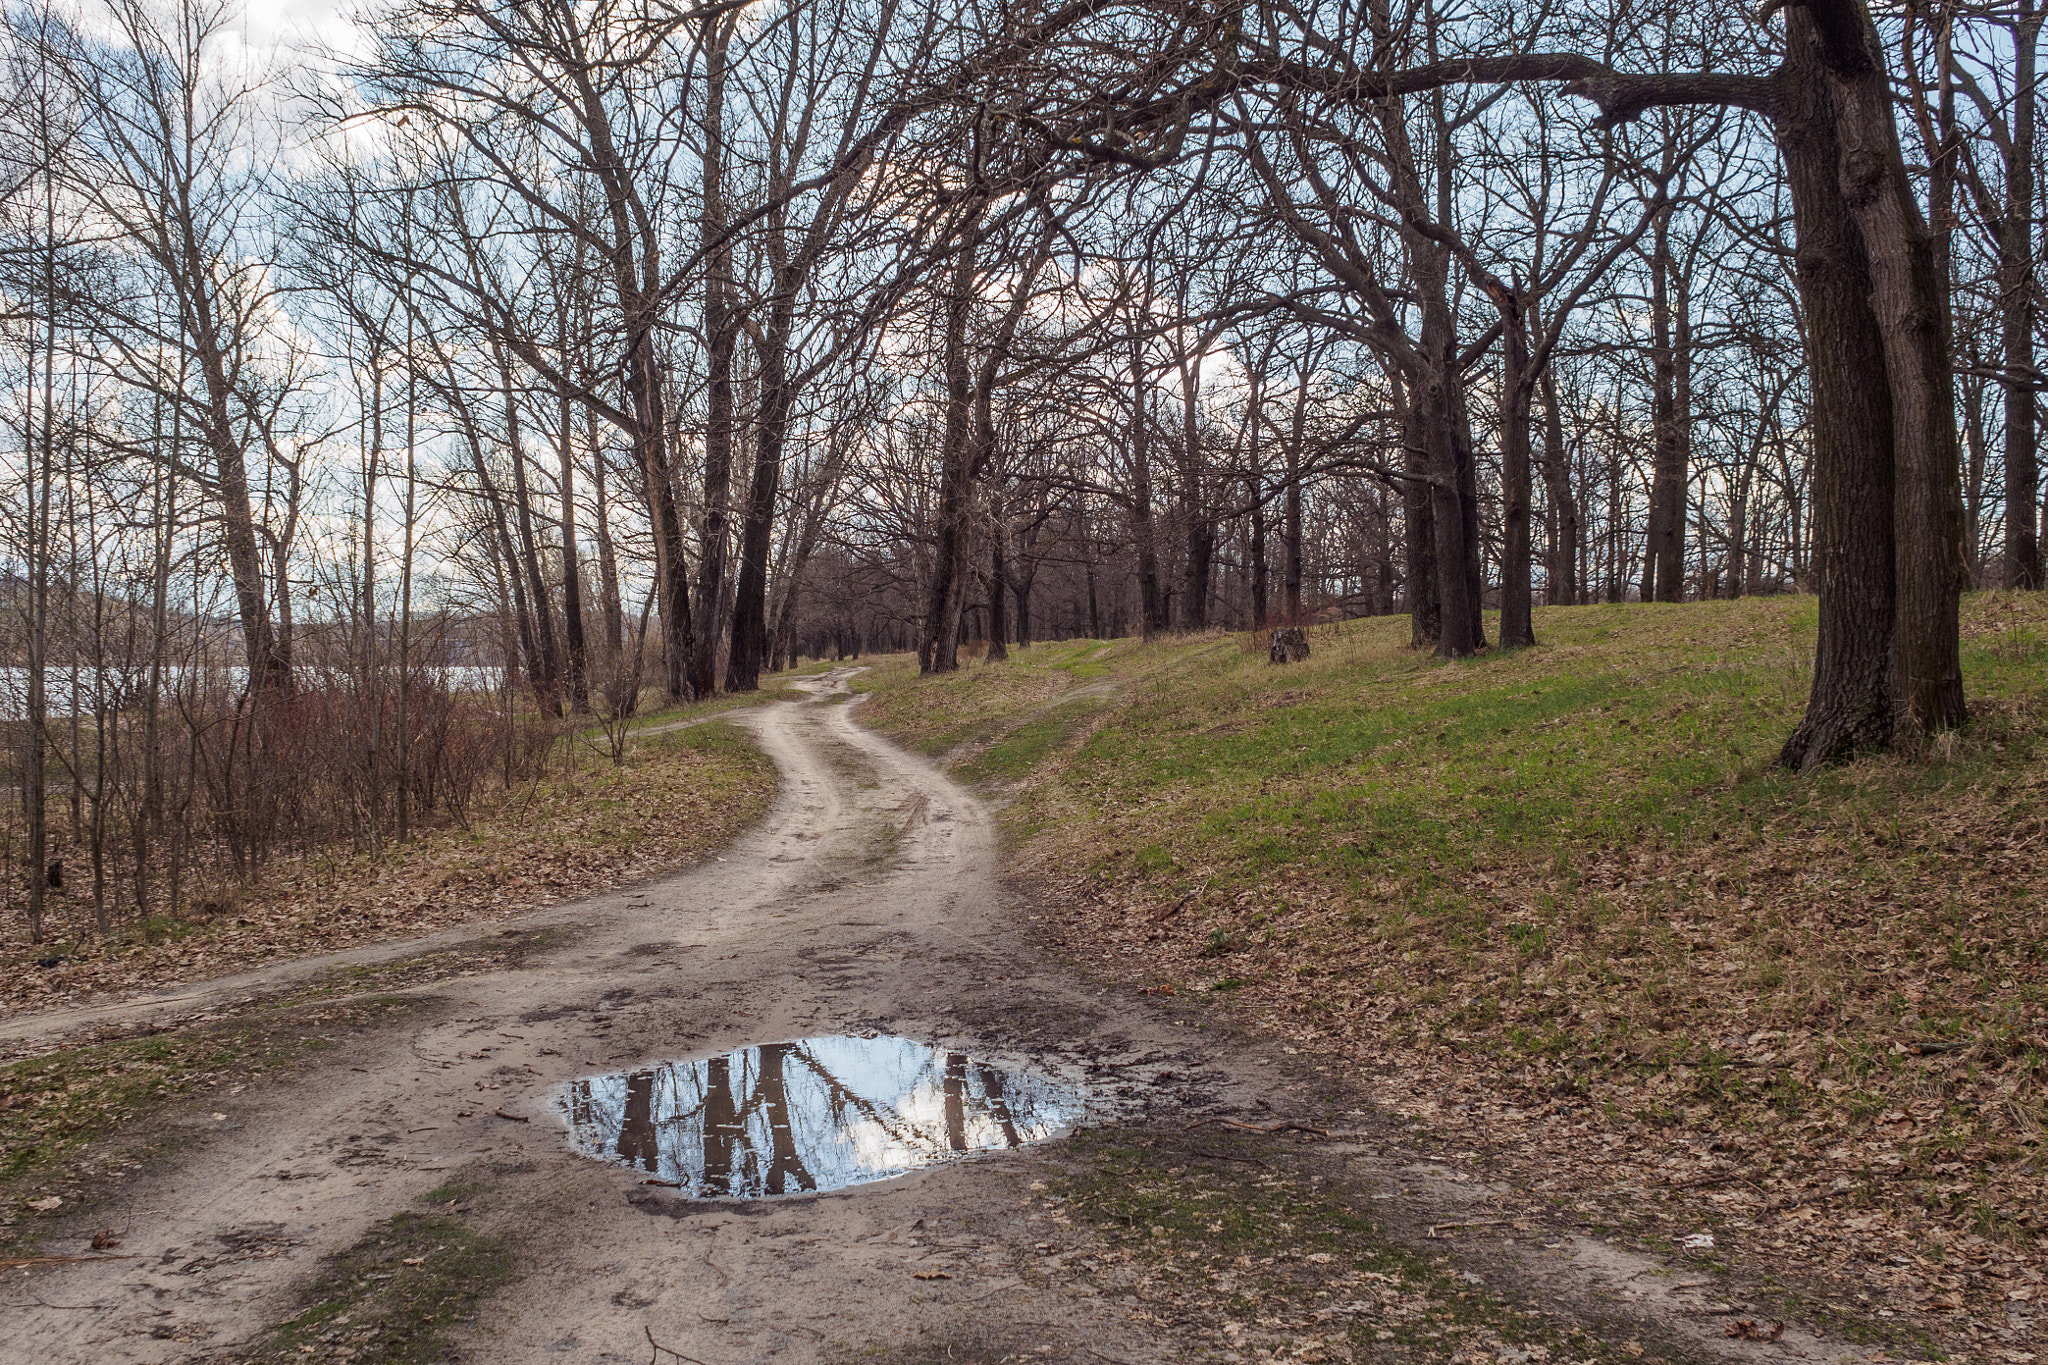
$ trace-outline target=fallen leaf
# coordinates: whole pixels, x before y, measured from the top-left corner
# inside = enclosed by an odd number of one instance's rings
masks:
[[[112,1229],[104,1227],[95,1232],[90,1244],[92,1250],[103,1251],[119,1247],[122,1243],[112,1235]]]
[[[47,1212],[57,1209],[63,1202],[60,1196],[50,1196],[45,1198],[28,1202],[28,1207],[36,1211]]]
[[[1728,1326],[1723,1333],[1727,1337],[1750,1341],[1769,1343],[1779,1341],[1785,1329],[1785,1323],[1777,1320],[1766,1327],[1751,1319],[1739,1319]]]

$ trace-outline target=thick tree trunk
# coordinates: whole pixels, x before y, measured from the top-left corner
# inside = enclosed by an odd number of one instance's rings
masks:
[[[1811,6],[1838,114],[1840,192],[1867,249],[1872,303],[1884,351],[1895,444],[1896,625],[1894,645],[1901,722],[1923,733],[1953,727],[1967,719],[1960,662],[1959,596],[1964,583],[1959,446],[1955,417],[1947,291],[1898,141],[1892,94],[1879,37],[1867,13],[1853,0],[1824,0]]]
[[[794,323],[798,281],[790,278],[787,266],[778,273],[778,290],[762,346],[760,390],[755,436],[756,455],[741,536],[741,559],[732,626],[732,643],[727,672],[728,691],[756,691],[767,648],[767,572],[789,414],[795,397],[787,366],[787,346]]]
[[[1441,580],[1436,557],[1435,497],[1429,481],[1429,455],[1421,448],[1422,432],[1411,402],[1402,416],[1404,478],[1402,484],[1407,575],[1406,593],[1411,622],[1411,647],[1434,650],[1441,632]]]
[[[1814,674],[1807,711],[1779,755],[1781,764],[1805,772],[1836,757],[1890,742],[1896,718],[1892,654],[1897,612],[1893,408],[1890,387],[1871,383],[1871,376],[1886,373],[1885,348],[1871,300],[1871,268],[1863,240],[1844,200],[1840,169],[1843,149],[1837,139],[1838,95],[1824,76],[1821,36],[1808,6],[1785,10],[1788,79],[1778,130],[1797,227],[1796,280],[1806,313],[1813,389],[1814,571],[1818,584],[1820,620]]]
[[[1422,401],[1416,406],[1424,415],[1423,442],[1425,446],[1440,616],[1435,653],[1444,658],[1470,657],[1484,645],[1479,602],[1468,564],[1476,564],[1477,548],[1468,512],[1467,478],[1470,457],[1462,458],[1455,437],[1449,386],[1453,381],[1444,366],[1432,363],[1423,380]]]

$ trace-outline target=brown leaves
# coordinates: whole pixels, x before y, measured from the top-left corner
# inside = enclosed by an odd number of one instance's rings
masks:
[[[1778,1341],[1784,1333],[1786,1325],[1783,1321],[1774,1321],[1767,1326],[1755,1320],[1745,1318],[1729,1323],[1724,1332],[1724,1336],[1752,1342],[1769,1343]]]
[[[234,909],[173,926],[177,938],[153,943],[98,939],[69,949],[55,968],[34,967],[33,959],[49,951],[18,942],[0,944],[0,1015],[81,1003],[86,1000],[236,972],[287,958],[417,935],[457,924],[490,922],[689,864],[755,822],[774,792],[773,766],[758,751],[726,741],[703,747],[665,735],[643,743],[623,767],[598,766],[476,799],[468,827],[427,830],[405,846],[353,853],[328,848],[267,863],[261,882],[211,897]]]

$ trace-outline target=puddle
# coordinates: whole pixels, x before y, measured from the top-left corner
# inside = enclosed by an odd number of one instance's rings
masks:
[[[828,1036],[742,1048],[727,1055],[572,1081],[565,1098],[574,1147],[585,1155],[634,1167],[696,1196],[751,1198],[830,1190],[891,1177],[975,1152],[1012,1148],[1058,1136],[1080,1118],[1080,1092],[1045,1077],[998,1067],[904,1038]]]

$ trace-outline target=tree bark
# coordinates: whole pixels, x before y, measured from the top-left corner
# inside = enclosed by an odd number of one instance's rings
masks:
[[[1583,516],[1573,483],[1564,440],[1561,408],[1553,369],[1546,363],[1541,380],[1544,409],[1544,449],[1542,467],[1548,505],[1555,530],[1547,572],[1546,600],[1552,605],[1573,605],[1581,601],[1578,554],[1583,531]]]
[[[1524,302],[1505,289],[1496,300],[1503,317],[1501,392],[1503,525],[1500,643],[1503,649],[1534,646],[1531,574],[1531,441],[1533,378],[1528,372],[1530,362]]]
[[[705,256],[702,326],[706,349],[703,514],[699,569],[692,608],[696,628],[690,641],[688,679],[695,696],[710,697],[717,687],[716,658],[724,596],[729,534],[731,468],[735,442],[733,371],[740,330],[738,310],[732,297],[732,259],[724,191],[725,147],[724,109],[733,14],[719,9],[704,19],[705,107],[702,119],[704,142],[700,238]]]
[[[1825,77],[1822,35],[1809,7],[1785,10],[1788,81],[1777,131],[1794,208],[1797,232],[1796,281],[1806,313],[1813,388],[1813,569],[1818,582],[1820,624],[1808,710],[1780,752],[1780,763],[1799,771],[1891,740],[1896,720],[1892,651],[1896,623],[1893,404],[1890,386],[1871,384],[1870,377],[1886,373],[1885,347],[1872,301],[1871,264],[1843,195],[1838,93]]]
[[[2031,0],[2018,0],[2017,17],[2010,29],[2015,47],[2015,79],[2010,152],[2007,161],[2005,209],[1999,232],[1999,279],[2004,364],[2005,432],[2005,575],[2008,585],[2026,590],[2043,587],[2043,563],[2036,519],[2036,501],[2040,494],[2034,346],[2036,315],[2034,274],[2034,160],[2036,136],[2036,60],[2042,17]]]
[[[978,208],[963,229],[946,300],[944,358],[947,393],[942,441],[940,497],[935,535],[931,584],[920,651],[921,673],[944,673],[958,670],[958,643],[968,570],[968,547],[973,496],[974,437],[973,386],[967,351],[967,324],[972,307],[979,229]]]

